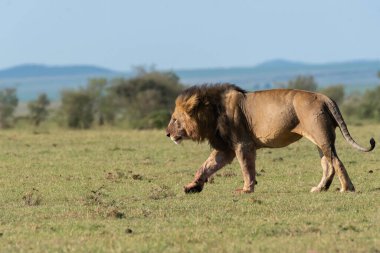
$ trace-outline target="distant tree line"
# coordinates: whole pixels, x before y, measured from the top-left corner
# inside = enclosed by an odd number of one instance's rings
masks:
[[[67,90],[62,92],[61,106],[59,113],[64,124],[72,128],[90,128],[90,126],[107,124],[111,125],[123,123],[129,127],[138,129],[153,128],[161,128],[165,126],[169,120],[170,116],[170,110],[173,106],[173,102],[179,93],[184,87],[180,82],[178,76],[171,72],[146,71],[141,68],[134,77],[128,79],[118,78],[109,81],[105,79],[90,79],[87,86],[78,90]]]
[[[36,128],[44,121],[48,119],[56,119],[61,125],[71,128],[78,128],[87,129],[95,126],[110,125],[120,125],[137,129],[164,128],[170,117],[170,111],[173,107],[175,98],[185,87],[173,72],[162,72],[151,70],[139,69],[134,77],[128,78],[118,78],[110,80],[101,78],[90,79],[85,87],[62,91],[60,105],[57,109],[49,111],[50,102],[46,94],[40,94],[37,99],[28,103],[28,119]],[[298,76],[286,84],[283,88],[299,89],[319,92],[325,94],[338,103],[346,119],[370,119],[380,122],[380,86],[367,91],[363,94],[357,93],[346,95],[343,83],[323,88],[319,88],[313,76]],[[0,89],[0,128],[13,127],[15,120],[14,113],[18,103],[15,89]],[[380,77],[380,70],[378,76]]]

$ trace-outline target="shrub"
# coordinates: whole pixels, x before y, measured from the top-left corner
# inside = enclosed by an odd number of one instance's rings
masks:
[[[35,126],[39,126],[41,122],[45,120],[48,116],[48,112],[47,108],[50,103],[50,102],[46,94],[40,94],[37,100],[29,102],[28,105],[29,112],[29,116]]]
[[[103,125],[104,123],[108,123],[113,124],[115,119],[115,115],[117,106],[115,103],[114,97],[111,96],[109,92],[109,83],[106,79],[102,78],[98,78],[94,79],[90,79],[85,90],[88,93],[92,100],[92,106],[93,106],[92,110],[95,122],[99,125]]]
[[[14,117],[13,119],[13,114],[18,104],[18,100],[15,89],[8,88],[0,90],[0,128],[5,128],[10,127],[13,123]]]
[[[143,128],[156,128],[165,126],[168,120],[170,109],[173,107],[174,101],[177,96],[183,88],[183,85],[179,82],[179,78],[172,72],[159,72],[155,71],[147,72],[141,71],[136,77],[129,79],[114,79],[111,87],[112,93],[110,96],[114,98],[118,105],[119,111],[118,111],[129,123],[132,127]]]
[[[89,80],[86,87],[78,90],[67,90],[62,92],[62,103],[60,112],[63,116],[66,125],[72,128],[90,128],[94,122],[100,125],[107,123],[113,124],[115,118],[117,107],[115,103],[115,98],[110,95],[109,90],[109,83],[106,79],[100,78]]]
[[[359,108],[359,116],[362,118],[372,118],[376,120],[376,121],[380,121],[380,86],[379,86],[374,89],[366,91],[361,100],[361,102]]]
[[[347,97],[344,102],[341,108],[344,114],[358,119],[368,119],[373,120],[380,121],[380,85],[374,89],[368,90],[362,95],[359,93],[355,93]]]
[[[356,93],[351,94],[345,98],[340,108],[341,108],[342,112],[343,115],[348,118],[359,118],[359,110],[362,100],[362,96],[360,93],[356,92]]]
[[[137,120],[137,119],[132,121],[129,126],[133,128],[140,129],[158,129],[166,127],[170,119],[171,115],[168,111],[164,110],[159,110],[161,111],[154,111],[143,118]]]
[[[298,76],[294,79],[289,81],[288,83],[288,87],[286,88],[293,89],[297,89],[311,91],[316,91],[318,86],[316,82],[315,81],[313,76],[305,76],[299,75],[301,76]]]
[[[339,105],[343,102],[345,94],[344,89],[344,85],[339,84],[341,85],[336,85],[330,86],[320,90],[320,92],[326,95],[332,99]]]
[[[82,89],[78,91],[71,91],[67,90],[62,92],[62,101],[61,110],[66,123],[68,127],[75,128],[90,128],[92,123],[94,119],[93,112],[93,99],[89,93]]]

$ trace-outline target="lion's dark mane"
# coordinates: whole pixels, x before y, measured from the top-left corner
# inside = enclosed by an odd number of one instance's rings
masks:
[[[221,84],[205,84],[198,86],[193,86],[183,91],[180,95],[185,101],[196,94],[199,99],[199,104],[192,115],[197,121],[199,128],[199,142],[207,139],[212,147],[219,150],[229,150],[233,148],[233,142],[229,134],[231,127],[226,112],[226,105],[224,99],[224,93],[231,91],[235,91],[245,95],[248,92],[235,85],[227,83]]]

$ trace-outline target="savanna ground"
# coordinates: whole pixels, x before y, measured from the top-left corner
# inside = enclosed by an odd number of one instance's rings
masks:
[[[380,252],[380,147],[369,153],[360,153],[345,143],[337,129],[337,149],[356,187],[357,193],[340,193],[335,190],[340,186],[336,177],[329,192],[313,194],[308,191],[319,182],[322,173],[317,150],[309,141],[303,140],[286,148],[259,150],[257,159],[258,183],[255,193],[239,195],[233,191],[242,186],[242,175],[236,161],[217,173],[212,182],[205,185],[204,191],[199,194],[184,195],[183,186],[191,180],[195,171],[208,156],[210,149],[208,145],[186,142],[181,145],[176,145],[166,138],[164,131],[134,131],[115,129],[101,129],[88,131],[15,129],[0,131],[0,252],[7,252],[336,252]],[[351,133],[358,142],[366,146],[372,135],[380,145],[380,125],[350,126]]]

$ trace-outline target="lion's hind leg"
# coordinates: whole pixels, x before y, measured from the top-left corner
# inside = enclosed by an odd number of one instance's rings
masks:
[[[323,170],[328,172],[326,179],[325,176],[325,172],[321,182],[317,187],[322,186],[324,186],[327,190],[331,183],[330,180],[332,181],[334,175],[334,171],[337,174],[341,184],[341,188],[340,191],[342,192],[351,191],[355,191],[355,188],[343,164],[337,155],[334,144],[329,144],[331,145],[322,146],[321,148],[323,155],[321,162],[321,164],[323,159],[324,159],[329,168],[332,167],[333,171],[329,169],[325,169]],[[319,189],[324,190],[324,187]],[[322,168],[324,166],[322,163]]]
[[[332,165],[328,160],[323,154],[322,150],[319,147],[318,149],[321,159],[321,164],[323,172],[322,178],[318,186],[312,188],[311,191],[312,192],[316,192],[327,191],[329,188],[333,180],[335,173],[335,172]]]
[[[339,178],[341,183],[341,187],[340,191],[342,192],[346,192],[349,191],[354,192],[355,190],[355,188],[349,177],[348,173],[343,164],[339,158],[336,154],[336,152],[334,152],[333,160],[332,158],[334,168]]]
[[[341,191],[356,191],[343,164],[337,155],[335,147],[335,132],[336,124],[332,118],[330,117],[328,112],[322,109],[321,111],[316,111],[308,114],[310,118],[301,122],[302,128],[296,130],[315,144],[316,144],[320,151],[321,161],[323,172],[322,180],[317,187],[312,188],[313,192],[327,190],[331,183],[335,172],[339,178],[341,185]]]

